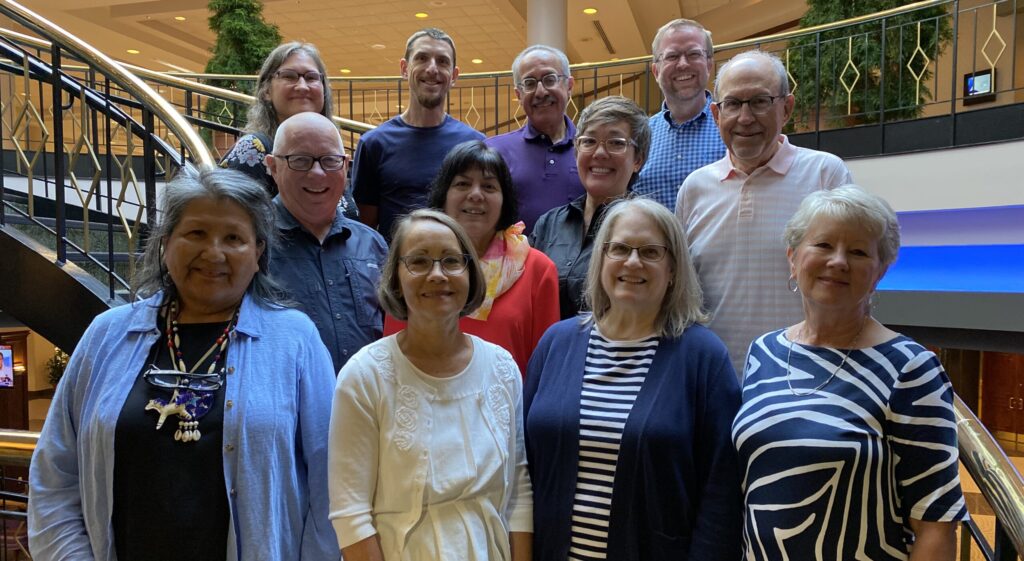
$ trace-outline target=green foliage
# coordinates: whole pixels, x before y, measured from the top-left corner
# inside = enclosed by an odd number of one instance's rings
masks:
[[[211,15],[208,21],[217,38],[211,57],[206,65],[205,72],[213,74],[257,74],[265,58],[282,40],[277,26],[265,22],[262,15],[263,6],[260,0],[210,0],[208,5]],[[206,107],[206,113],[209,119],[237,127],[244,126],[246,106],[231,102],[225,112],[225,102],[218,100],[208,100]],[[210,85],[251,94],[252,83],[229,80],[211,80]]]
[[[70,357],[60,349],[55,347],[53,356],[47,361],[45,366],[48,374],[48,380],[52,387],[56,387],[63,375]]]
[[[822,114],[830,121],[847,125],[882,122],[889,121],[919,117],[927,100],[932,99],[931,82],[934,64],[952,38],[951,20],[944,5],[884,18],[884,53],[883,48],[883,19],[821,33],[820,38],[813,35],[791,41],[789,47],[789,71],[798,83],[795,122],[808,121],[813,129],[815,103],[820,100]],[[878,12],[907,4],[898,0],[807,0],[809,9],[801,21],[801,27],[811,27]],[[917,80],[907,66],[909,61],[915,73],[920,74],[920,89]],[[923,52],[932,63],[925,68]],[[842,81],[853,90],[848,95]],[[816,55],[820,47],[820,70]]]

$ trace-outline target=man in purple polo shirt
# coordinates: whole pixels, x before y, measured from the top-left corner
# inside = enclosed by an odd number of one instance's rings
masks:
[[[521,129],[486,139],[486,143],[501,154],[509,166],[514,184],[518,193],[520,217],[525,223],[527,235],[544,212],[571,202],[585,193],[578,175],[573,145],[576,129],[565,113],[574,83],[566,55],[558,49],[544,45],[534,45],[523,50],[513,62],[512,71],[516,94],[528,122]]]

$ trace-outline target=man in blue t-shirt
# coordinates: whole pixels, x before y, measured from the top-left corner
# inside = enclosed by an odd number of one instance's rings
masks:
[[[405,56],[400,62],[401,74],[409,83],[409,98],[405,111],[362,136],[353,161],[352,180],[354,195],[363,223],[378,230],[389,242],[394,222],[401,216],[426,205],[430,185],[448,151],[457,144],[472,140],[482,140],[484,135],[448,115],[445,110],[445,101],[449,90],[458,77],[454,43],[448,35],[439,29],[429,28],[414,33],[408,40]]]

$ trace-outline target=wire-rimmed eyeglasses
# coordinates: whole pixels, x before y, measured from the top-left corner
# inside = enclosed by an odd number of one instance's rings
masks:
[[[409,273],[415,276],[419,276],[429,274],[434,267],[434,263],[439,263],[441,267],[442,272],[447,275],[458,275],[465,271],[469,266],[470,258],[468,254],[459,254],[455,255],[447,255],[441,258],[435,259],[425,255],[413,255],[400,257],[398,258],[405,266]]]
[[[197,391],[214,391],[221,388],[224,380],[221,372],[204,374],[188,373],[176,370],[162,369],[155,365],[151,365],[143,374],[144,380],[151,385],[162,388],[171,389],[181,389]]]
[[[547,89],[551,89],[557,86],[561,81],[563,79],[567,78],[567,76],[555,73],[549,73],[538,79],[531,77],[524,78],[519,84],[520,89],[524,92],[529,93],[535,91],[540,83]]]

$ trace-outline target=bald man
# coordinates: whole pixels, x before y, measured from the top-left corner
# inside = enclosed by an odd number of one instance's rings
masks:
[[[362,346],[381,338],[384,317],[374,294],[387,250],[384,240],[376,231],[343,215],[337,206],[346,189],[346,167],[348,160],[338,130],[330,120],[320,114],[308,112],[290,117],[280,125],[275,136],[273,152],[264,161],[280,192],[274,199],[282,246],[271,253],[270,268],[275,278],[284,285],[291,298],[314,322],[333,360],[335,372]]]

